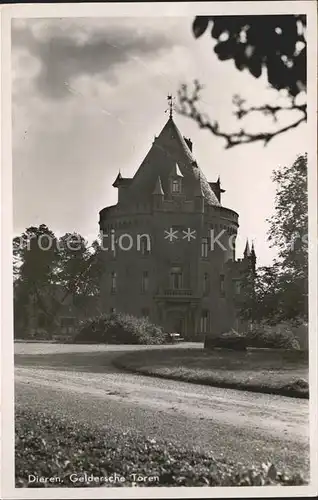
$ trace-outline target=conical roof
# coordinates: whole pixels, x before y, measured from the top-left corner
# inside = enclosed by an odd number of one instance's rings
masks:
[[[194,195],[194,190],[197,190],[196,183],[199,180],[204,198],[209,205],[214,205],[219,206],[220,204],[217,198],[202,172],[198,166],[185,140],[175,124],[172,117],[170,116],[158,137],[154,142],[144,160],[135,174],[129,187],[129,194],[132,199],[150,199],[155,188],[158,177],[160,177],[162,186],[164,192],[169,192],[169,179],[171,171],[176,168],[177,163],[180,174],[183,176],[183,191],[190,200]]]
[[[245,248],[244,252],[244,256],[247,257],[249,257],[251,254],[251,252],[248,239],[247,239]]]
[[[163,190],[161,180],[159,175],[158,178],[157,177],[155,188],[152,194],[160,195],[164,195],[164,191]]]

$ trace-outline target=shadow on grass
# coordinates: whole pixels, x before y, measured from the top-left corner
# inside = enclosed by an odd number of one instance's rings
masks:
[[[41,369],[47,369],[71,371],[78,371],[96,373],[115,373],[119,371],[112,362],[112,360],[124,352],[114,352],[98,352],[72,353],[36,354],[15,354],[14,359],[15,367],[33,367]]]
[[[246,352],[239,352],[223,350],[198,350],[194,351],[186,350],[182,351],[172,349],[168,352],[161,351],[126,353],[113,360],[113,364],[119,369],[150,376],[176,380],[191,383],[263,393],[309,399],[308,372],[308,362],[306,353],[293,351],[273,350],[250,350]]]

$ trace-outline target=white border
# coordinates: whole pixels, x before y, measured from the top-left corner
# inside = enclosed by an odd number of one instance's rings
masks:
[[[13,353],[13,298],[12,275],[12,191],[11,107],[11,18],[81,17],[147,17],[212,15],[259,14],[307,14],[308,32],[308,157],[309,172],[308,176],[310,221],[309,226],[309,254],[310,334],[310,425],[311,447],[311,471],[318,470],[317,447],[317,390],[317,305],[318,301],[317,286],[317,263],[318,259],[317,246],[317,124],[316,120],[317,100],[317,5],[315,1],[298,0],[289,2],[281,1],[275,2],[257,1],[251,2],[157,3],[144,3],[108,4],[104,3],[11,5],[2,6],[1,11],[1,103],[2,107],[1,138],[2,148],[1,191],[1,257],[1,298],[2,320],[1,324],[2,368],[1,390],[2,394],[2,419],[1,423],[2,437],[1,459],[2,469],[2,499],[11,499],[106,498],[180,498],[241,497],[245,498],[260,497],[316,496],[318,488],[317,481],[317,474],[313,473],[312,482],[309,486],[289,487],[222,487],[204,488],[200,487],[156,488],[77,488],[23,489],[14,487],[14,415],[13,406],[14,384]]]

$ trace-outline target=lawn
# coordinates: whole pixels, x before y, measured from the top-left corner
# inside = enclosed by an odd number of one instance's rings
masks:
[[[167,351],[156,349],[125,354],[115,359],[114,364],[118,367],[131,371],[148,375],[208,385],[290,396],[308,398],[309,394],[308,383],[308,357],[303,351],[290,351],[266,349],[250,349],[245,352],[216,349],[211,351],[203,349],[171,349]]]

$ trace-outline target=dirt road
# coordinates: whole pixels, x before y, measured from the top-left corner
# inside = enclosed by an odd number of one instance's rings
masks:
[[[220,458],[247,463],[273,460],[277,464],[285,464],[289,468],[307,470],[309,458],[308,443],[308,400],[216,388],[154,378],[122,372],[112,366],[110,361],[128,348],[89,346],[56,346],[32,344],[16,344],[16,400],[19,405],[31,401],[37,407],[82,421],[89,421],[98,426],[109,425],[118,430],[133,429],[137,433],[153,437],[159,436],[191,448],[212,451]]]

